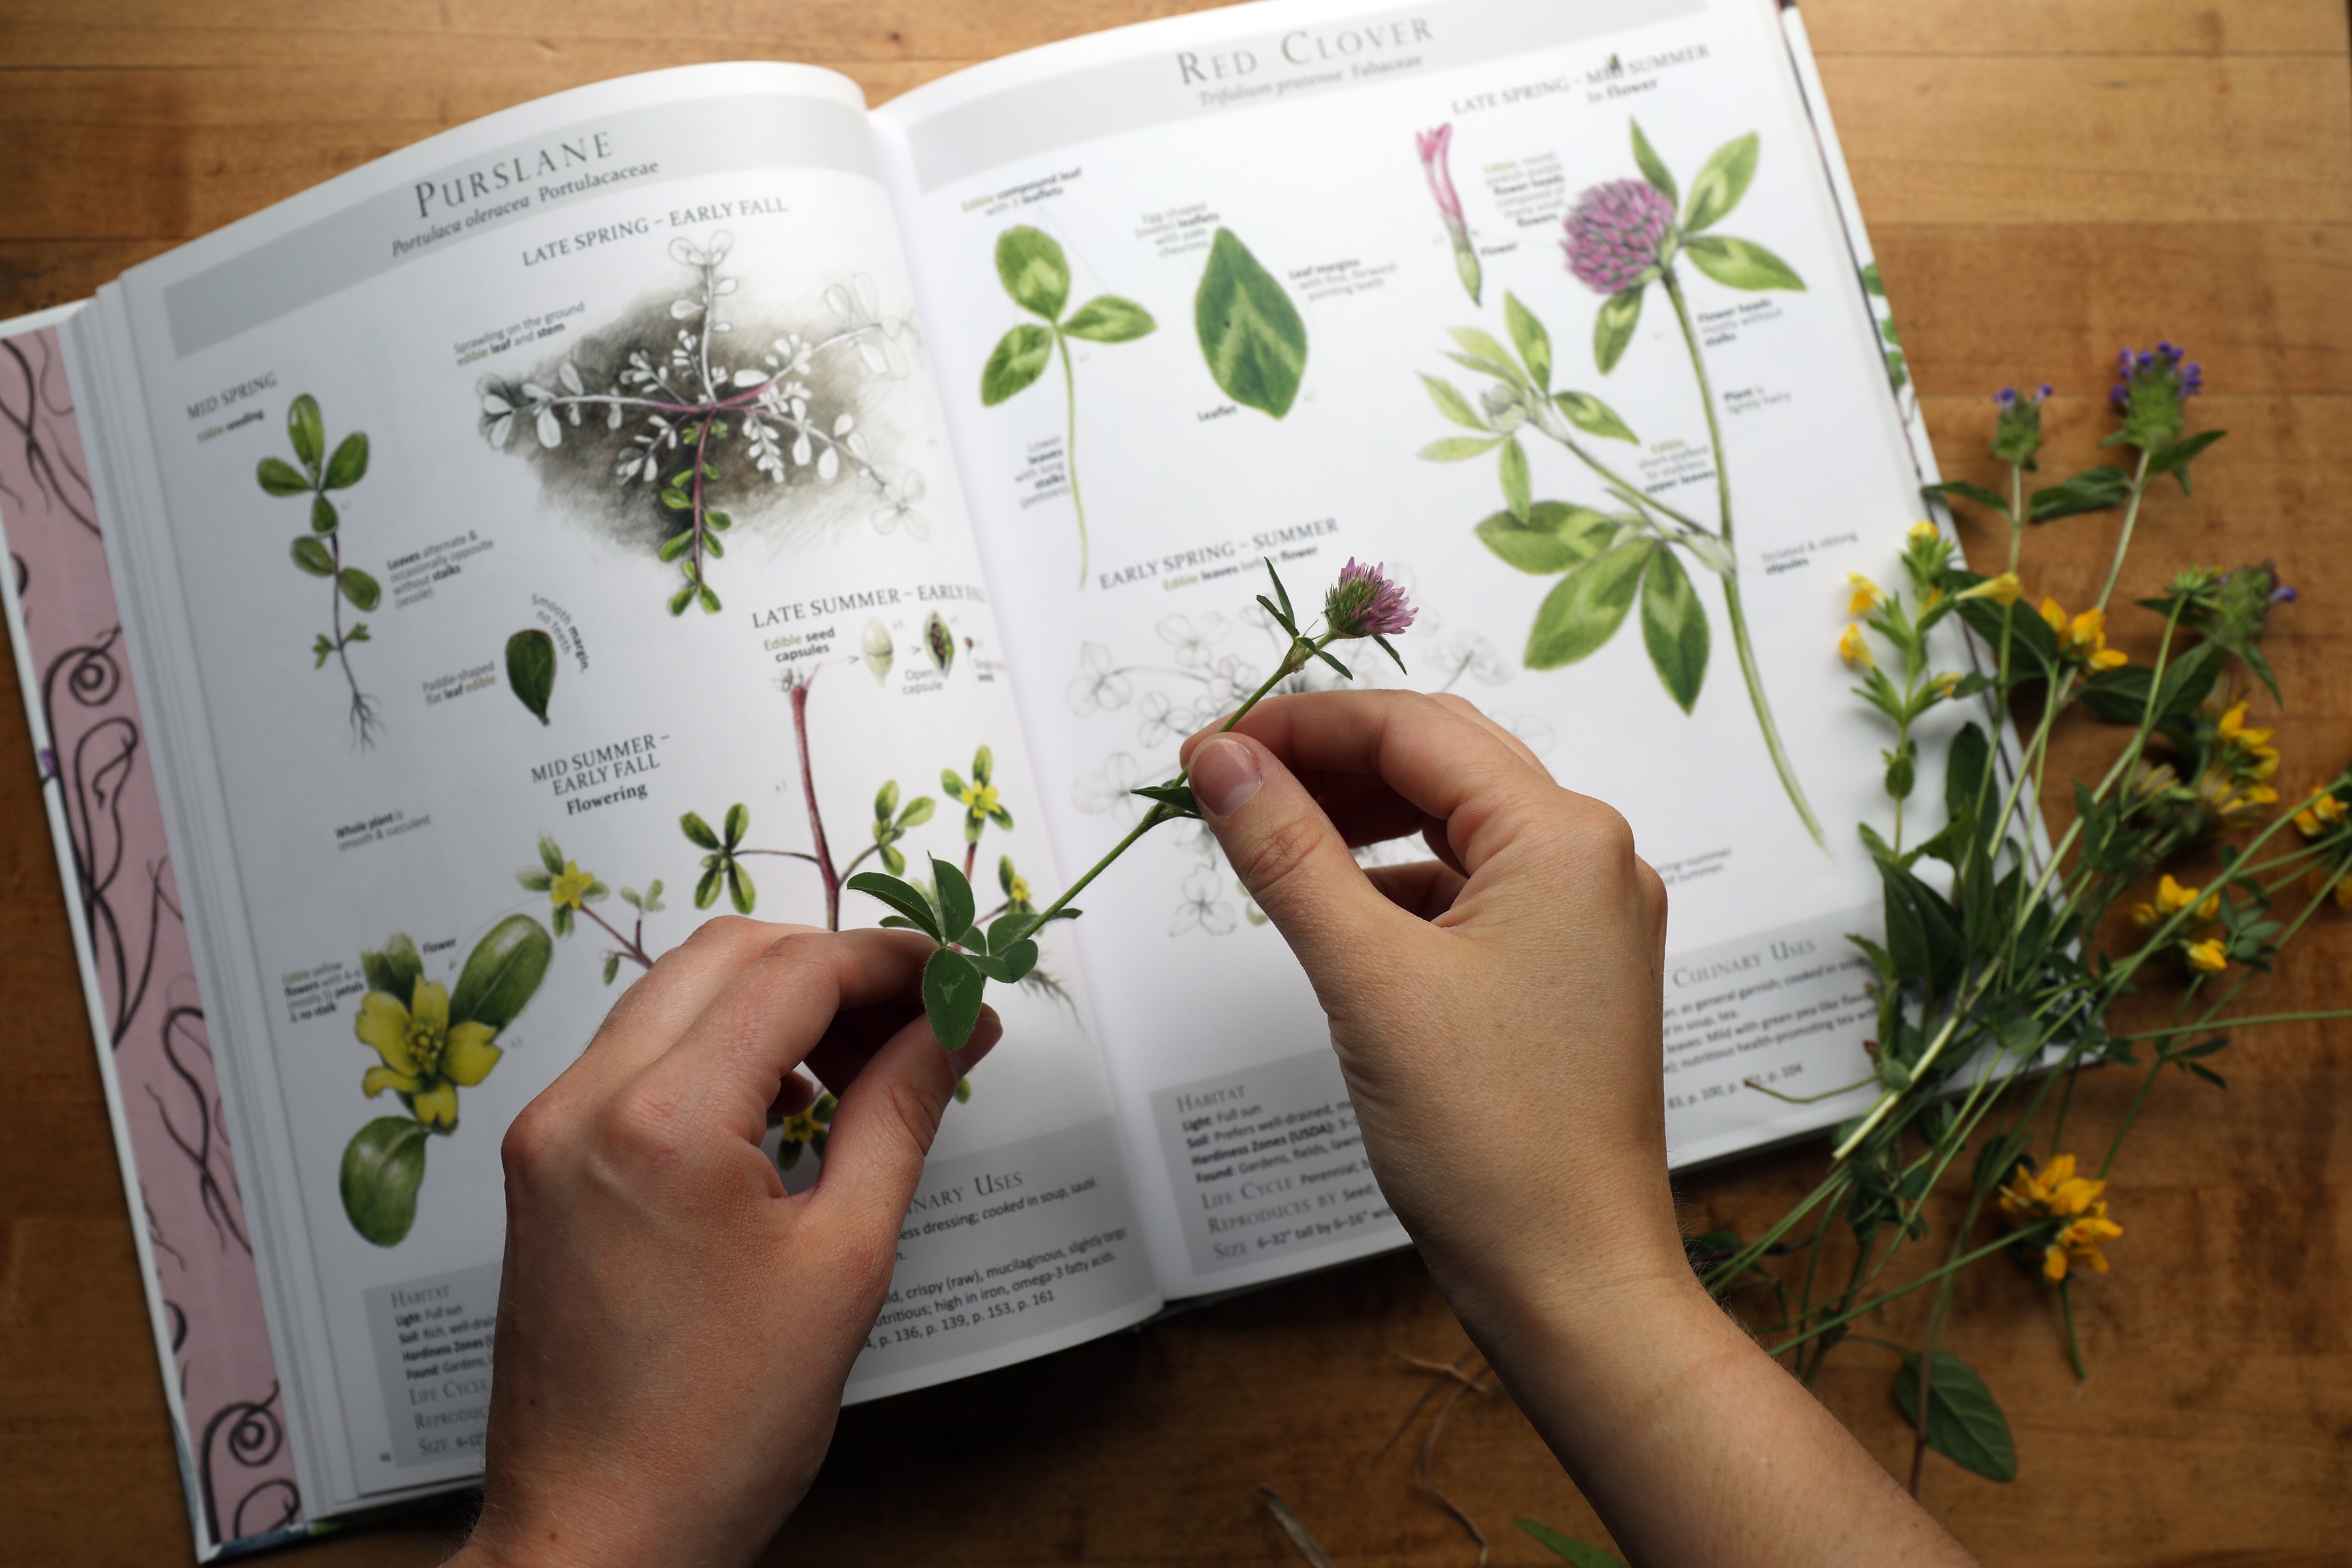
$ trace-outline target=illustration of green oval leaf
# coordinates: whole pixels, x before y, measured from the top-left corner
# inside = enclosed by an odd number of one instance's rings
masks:
[[[1452,437],[1435,441],[1422,448],[1417,455],[1426,461],[1459,461],[1482,455],[1492,449],[1500,443],[1501,437],[1476,438],[1471,437]]]
[[[1654,552],[1642,583],[1642,618],[1644,641],[1653,664],[1672,698],[1686,714],[1691,712],[1701,689],[1710,649],[1710,630],[1705,609],[1673,549],[1662,547]]]
[[[982,405],[993,406],[1024,389],[1036,380],[1051,360],[1055,338],[1050,329],[1024,323],[1009,331],[996,344],[983,368],[981,387]]]
[[[380,952],[362,952],[362,973],[370,990],[387,993],[406,1005],[412,1000],[414,984],[424,975],[423,962],[411,938],[404,933],[395,933]]]
[[[1506,317],[1514,343],[1538,392],[1548,392],[1552,364],[1552,350],[1548,331],[1539,321],[1517,300],[1515,295],[1507,291],[1505,297]]]
[[[325,450],[322,416],[317,400],[306,393],[292,400],[288,412],[288,435],[299,461],[314,473]]]
[[[556,654],[551,635],[535,626],[516,633],[506,642],[505,663],[510,689],[520,701],[545,725],[549,722],[548,710],[557,670]]]
[[[1605,645],[1623,622],[1634,601],[1643,570],[1656,542],[1643,537],[1624,543],[1567,575],[1541,605],[1524,655],[1527,667],[1537,669],[1557,668],[1579,661]]]
[[[315,576],[332,577],[336,571],[332,557],[325,545],[315,535],[296,536],[291,544],[291,554],[295,563],[302,570]]]
[[[1017,302],[1049,321],[1058,321],[1068,296],[1071,277],[1065,254],[1058,242],[1042,231],[1024,225],[1006,229],[998,238],[995,253],[996,267],[1005,289]]]
[[[715,851],[720,848],[720,841],[715,833],[698,813],[688,811],[679,818],[681,830],[691,842],[704,849]]]
[[[1525,521],[1507,510],[1498,512],[1477,523],[1475,532],[1506,563],[1528,574],[1549,575],[1574,569],[1591,560],[1614,534],[1616,524],[1599,512],[1559,500],[1534,502]]]
[[[1554,405],[1578,428],[1595,437],[1636,443],[1638,438],[1609,405],[1587,392],[1565,391],[1553,397]]]
[[[1455,357],[1467,367],[1479,369],[1516,384],[1524,384],[1527,377],[1508,351],[1490,334],[1472,326],[1449,329],[1449,333],[1463,352]]]
[[[2011,1481],[2018,1472],[2014,1441],[2002,1411],[1979,1375],[1958,1354],[1937,1350],[1930,1366],[1927,1428],[1927,1445],[1974,1473],[1997,1481]],[[1920,1363],[1916,1354],[1906,1353],[1896,1380],[1895,1395],[1906,1420],[1916,1426]]]
[[[1530,476],[1524,447],[1514,436],[1504,442],[1500,460],[1500,481],[1507,508],[1513,515],[1524,520],[1528,517],[1532,502]]]
[[[1446,418],[1466,428],[1484,431],[1489,427],[1472,407],[1462,393],[1450,383],[1441,378],[1422,374],[1421,378],[1437,408]]]
[[[308,492],[311,488],[311,481],[299,471],[280,458],[265,457],[257,465],[257,475],[259,484],[269,495],[280,497]]]
[[[749,870],[740,860],[729,859],[725,868],[725,881],[730,903],[739,914],[750,916],[756,904],[756,886]]]
[[[330,489],[347,488],[358,482],[365,474],[369,459],[369,441],[364,433],[355,432],[339,444],[328,464],[323,488]]]
[[[1196,333],[1211,375],[1230,398],[1280,419],[1290,410],[1302,379],[1307,351],[1305,325],[1278,281],[1228,229],[1219,227],[1195,301]]]
[[[942,1047],[951,1051],[961,1047],[970,1038],[979,1016],[985,984],[983,976],[967,957],[952,949],[942,947],[933,952],[924,969],[921,988],[926,1015]]]
[[[1752,132],[1726,143],[1710,157],[1693,181],[1683,223],[1685,233],[1697,233],[1729,214],[1742,197],[1755,175],[1759,152],[1759,136]]]
[[[371,575],[353,567],[341,570],[338,575],[338,584],[343,597],[362,612],[373,611],[381,601],[381,588],[379,583]]]
[[[1081,305],[1061,324],[1065,335],[1098,342],[1112,343],[1134,341],[1155,331],[1157,322],[1142,306],[1119,297],[1101,295]]]
[[[1673,176],[1664,161],[1652,147],[1636,121],[1629,121],[1633,151],[1636,163],[1645,180],[1654,188],[1666,196],[1670,205],[1679,200],[1679,193]]]
[[[1781,290],[1804,291],[1804,282],[1787,263],[1768,248],[1750,241],[1725,237],[1697,236],[1685,241],[1685,251],[1696,267],[1708,277],[1727,287],[1749,291]]]
[[[414,1225],[417,1191],[425,1173],[426,1142],[432,1133],[424,1123],[407,1117],[383,1117],[366,1123],[348,1143],[341,1163],[340,1190],[346,1215],[355,1231],[373,1245],[389,1247],[404,1239]]]
[[[1611,372],[1627,349],[1638,324],[1645,285],[1636,285],[1611,296],[1601,306],[1594,324],[1594,355],[1597,367],[1603,375]]]
[[[311,510],[311,526],[314,533],[322,535],[332,533],[340,524],[336,507],[323,495],[314,496]]]
[[[480,1022],[495,1029],[503,1028],[526,1007],[542,980],[553,952],[553,940],[546,929],[530,915],[513,914],[498,922],[476,945],[466,961],[449,1003],[450,1023]]]

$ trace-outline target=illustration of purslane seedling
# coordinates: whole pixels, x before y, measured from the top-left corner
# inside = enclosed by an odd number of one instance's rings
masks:
[[[373,576],[341,563],[341,515],[330,493],[350,489],[365,478],[370,452],[368,437],[353,431],[328,452],[322,415],[317,400],[307,393],[293,399],[287,416],[288,433],[299,467],[276,457],[260,459],[256,474],[261,489],[273,497],[310,496],[309,531],[296,536],[291,544],[291,559],[302,572],[330,581],[331,631],[318,635],[313,644],[314,668],[323,668],[329,658],[337,658],[350,689],[349,719],[356,743],[369,746],[382,725],[373,700],[362,691],[350,662],[349,645],[372,640],[365,622],[356,622],[346,631],[341,617],[346,602],[362,614],[373,612],[381,601],[381,586]]]
[[[721,608],[708,565],[725,555],[724,536],[737,521],[727,507],[758,505],[801,486],[830,487],[847,473],[871,489],[874,527],[887,534],[904,523],[913,538],[926,532],[915,511],[927,490],[919,470],[889,475],[877,463],[853,407],[858,376],[904,377],[911,323],[881,314],[877,290],[863,275],[824,291],[834,321],[813,336],[786,331],[765,347],[730,347],[738,323],[729,315],[740,279],[721,269],[734,239],[723,231],[699,245],[680,237],[668,253],[695,280],[656,321],[633,317],[596,335],[536,378],[486,377],[478,388],[483,432],[494,448],[506,449],[526,430],[541,458],[577,447],[590,464],[608,462],[612,484],[641,498],[656,528],[658,559],[677,565],[684,581],[667,602],[674,616],[698,604],[709,614]],[[592,376],[609,389],[590,391]]]
[[[1061,245],[1034,226],[1015,226],[998,236],[994,258],[1000,280],[1013,300],[1043,321],[1014,325],[995,345],[982,369],[980,396],[984,406],[995,406],[1032,385],[1058,353],[1064,373],[1066,420],[1065,461],[1080,542],[1079,584],[1083,587],[1087,574],[1088,540],[1077,465],[1077,423],[1074,370],[1069,338],[1102,343],[1128,342],[1152,333],[1158,324],[1142,306],[1117,295],[1100,294],[1063,315],[1071,289],[1071,272]]]
[[[556,648],[550,634],[535,627],[522,630],[509,637],[505,647],[505,663],[509,687],[516,698],[544,725],[549,724],[549,708],[557,670]]]
[[[1307,343],[1304,322],[1280,283],[1229,229],[1218,227],[1213,237],[1209,260],[1195,295],[1194,310],[1197,341],[1213,381],[1235,402],[1281,419],[1296,400],[1307,363]]]
[[[362,1075],[362,1091],[372,1099],[393,1090],[408,1114],[371,1120],[349,1142],[341,1163],[339,1186],[347,1218],[362,1237],[381,1247],[399,1244],[413,1227],[431,1138],[455,1134],[459,1121],[458,1089],[478,1086],[502,1059],[497,1036],[522,1012],[541,985],[553,950],[547,929],[529,916],[516,913],[499,921],[470,951],[453,991],[425,977],[422,956],[408,935],[395,932],[380,951],[361,954],[367,990],[353,1026],[354,1036],[381,1058]]]
[[[1583,391],[1552,390],[1552,340],[1540,320],[1511,293],[1503,301],[1509,348],[1482,328],[1455,328],[1449,360],[1490,380],[1475,405],[1447,380],[1421,377],[1442,415],[1475,434],[1434,441],[1420,454],[1432,461],[1459,461],[1497,452],[1504,509],[1475,524],[1476,536],[1505,563],[1525,573],[1560,577],[1539,608],[1524,653],[1529,668],[1558,668],[1591,656],[1612,639],[1639,602],[1645,650],[1672,699],[1687,713],[1696,706],[1711,649],[1711,626],[1680,557],[1686,556],[1717,578],[1742,679],[1763,740],[1790,803],[1816,843],[1825,842],[1775,723],[1746,622],[1734,542],[1733,494],[1716,400],[1685,295],[1680,260],[1719,285],[1745,291],[1804,289],[1793,268],[1760,244],[1706,232],[1733,210],[1755,177],[1759,141],[1752,132],[1719,147],[1696,174],[1681,206],[1672,174],[1634,122],[1630,140],[1642,179],[1616,179],[1585,191],[1565,220],[1563,245],[1570,274],[1604,297],[1592,335],[1595,367],[1606,375],[1631,344],[1647,289],[1659,284],[1675,309],[1703,409],[1714,465],[1717,507],[1713,528],[1643,489],[1600,459],[1586,438],[1633,441],[1633,433],[1600,399]],[[1573,501],[1536,500],[1524,436],[1538,435],[1568,452],[1601,482],[1613,510]]]

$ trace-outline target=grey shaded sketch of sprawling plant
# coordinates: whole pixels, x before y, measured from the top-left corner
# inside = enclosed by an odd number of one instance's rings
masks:
[[[1567,268],[1577,279],[1606,297],[1594,325],[1593,353],[1600,373],[1612,372],[1631,343],[1649,287],[1662,286],[1681,329],[1708,430],[1718,504],[1714,528],[1648,493],[1600,459],[1591,441],[1636,439],[1612,410],[1588,392],[1552,389],[1552,340],[1540,320],[1511,293],[1502,301],[1509,347],[1482,328],[1455,328],[1450,360],[1490,380],[1475,404],[1444,378],[1422,376],[1444,417],[1476,434],[1434,441],[1421,456],[1453,462],[1496,452],[1505,508],[1475,524],[1475,534],[1503,561],[1522,572],[1561,578],[1539,608],[1523,656],[1529,668],[1558,668],[1587,658],[1610,642],[1639,601],[1644,647],[1669,695],[1687,714],[1697,700],[1712,647],[1710,622],[1680,557],[1685,555],[1717,578],[1747,693],[1783,789],[1816,844],[1826,842],[1780,737],[1754,653],[1738,584],[1732,490],[1715,397],[1676,262],[1730,289],[1803,289],[1801,279],[1779,257],[1757,243],[1706,232],[1733,210],[1754,178],[1759,141],[1752,132],[1721,146],[1696,175],[1686,200],[1636,123],[1630,126],[1633,156],[1643,178],[1614,180],[1585,191],[1564,222]],[[1536,499],[1524,438],[1530,432],[1563,448],[1601,480],[1610,510],[1571,501]]]
[[[786,330],[763,345],[733,343],[739,277],[721,270],[734,242],[723,230],[701,244],[674,238],[668,255],[691,275],[690,285],[657,315],[640,314],[583,342],[564,358],[529,378],[486,377],[479,386],[482,430],[493,447],[506,450],[526,431],[525,448],[544,457],[580,450],[654,527],[660,560],[677,564],[684,581],[667,603],[673,616],[698,603],[709,614],[721,607],[709,579],[709,562],[725,556],[724,536],[736,521],[728,506],[760,506],[806,487],[829,488],[846,476],[872,491],[874,527],[887,534],[903,523],[917,539],[927,531],[915,510],[927,491],[919,471],[887,474],[870,449],[856,410],[863,380],[908,374],[910,323],[881,313],[874,283],[861,275],[825,290],[832,322],[809,333]]]
[[[362,691],[349,660],[349,644],[372,640],[365,622],[356,622],[346,631],[341,621],[345,602],[362,613],[373,612],[381,601],[381,586],[374,577],[341,561],[341,516],[330,493],[354,487],[365,476],[371,450],[366,434],[353,431],[328,452],[323,419],[318,400],[307,394],[295,397],[288,411],[288,433],[299,468],[275,457],[258,462],[257,479],[263,491],[274,497],[309,496],[309,530],[292,540],[291,557],[298,569],[330,582],[331,632],[319,634],[313,643],[314,668],[323,668],[330,658],[337,659],[350,689],[349,719],[357,744],[368,747],[381,725],[373,700]]]
[[[1221,226],[1214,235],[1208,262],[1195,297],[1195,331],[1206,363],[1218,386],[1237,402],[1280,419],[1287,414],[1297,396],[1306,368],[1307,342],[1304,322],[1280,283],[1231,231]]]
[[[1087,574],[1088,540],[1077,466],[1076,401],[1070,338],[1106,343],[1131,342],[1155,331],[1157,323],[1144,307],[1117,295],[1100,294],[1064,315],[1072,279],[1064,249],[1053,237],[1034,227],[1017,225],[999,235],[994,258],[999,279],[1012,300],[1044,321],[1016,324],[995,345],[982,369],[980,396],[984,406],[994,406],[1031,386],[1058,353],[1064,373],[1066,421],[1065,463],[1080,542],[1079,585],[1083,587]]]

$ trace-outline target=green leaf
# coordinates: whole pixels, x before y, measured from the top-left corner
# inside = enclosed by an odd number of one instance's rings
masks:
[[[355,568],[345,568],[338,575],[338,584],[343,597],[362,612],[373,611],[381,601],[381,586],[373,576]]]
[[[388,1247],[402,1242],[414,1225],[417,1191],[425,1173],[426,1143],[432,1132],[425,1123],[409,1117],[381,1117],[367,1123],[349,1141],[341,1163],[340,1190],[346,1215],[355,1231],[373,1245]]]
[[[311,510],[311,527],[314,533],[320,535],[332,534],[339,525],[338,509],[323,495],[314,496]]]
[[[1024,940],[1013,943],[1001,953],[967,955],[972,965],[987,977],[1007,984],[1017,984],[1034,968],[1039,954],[1037,945],[1034,941]]]
[[[980,970],[964,954],[942,946],[932,953],[923,971],[921,989],[926,1014],[942,1047],[951,1051],[961,1047],[969,1040],[975,1026],[982,1005],[985,982]]]
[[[2008,502],[2003,497],[1987,488],[1964,481],[1949,481],[1922,488],[1922,495],[1931,498],[1958,497],[1986,507],[2006,518],[2009,514]]]
[[[657,550],[657,559],[665,563],[674,562],[688,552],[694,541],[693,531],[689,529],[671,535],[661,543]]]
[[[1050,361],[1055,341],[1051,329],[1024,323],[1011,330],[996,344],[983,368],[981,389],[983,406],[994,406],[1024,389],[1037,379]]]
[[[1503,438],[1450,437],[1433,442],[1420,450],[1418,457],[1424,460],[1451,462],[1464,460],[1482,455],[1496,447]]]
[[[2128,500],[2131,489],[2130,477],[2120,468],[2105,465],[2077,473],[2058,485],[2032,491],[2029,510],[2030,520],[2038,522],[2110,509]]]
[[[364,477],[368,465],[370,449],[368,438],[364,433],[354,432],[339,444],[328,464],[322,488],[332,490],[350,487]]]
[[[1502,448],[1500,466],[1500,480],[1507,506],[1513,515],[1525,521],[1533,503],[1528,461],[1523,447],[1515,436],[1505,440]]]
[[[2221,430],[2207,430],[2171,443],[2151,456],[2148,464],[2148,472],[2152,474],[2170,472],[2182,468],[2228,433]]]
[[[563,873],[566,867],[566,860],[557,842],[549,835],[543,833],[539,836],[536,847],[542,865],[551,878]]]
[[[298,460],[314,473],[325,451],[322,417],[320,405],[313,396],[307,394],[296,396],[289,405],[287,417],[289,437]]]
[[[886,868],[894,876],[903,875],[907,863],[903,853],[887,843],[879,847],[879,858]],[[889,918],[886,918],[885,924],[889,923]]]
[[[689,840],[702,849],[716,851],[721,847],[719,839],[705,820],[697,813],[690,811],[682,815],[679,820],[681,830]]]
[[[1980,796],[1996,814],[1999,808],[1999,795],[1987,787],[1987,775],[1992,763],[1992,752],[1984,731],[1975,722],[1967,723],[1953,736],[1948,750],[1945,797],[1948,819],[1961,819],[1976,812]]]
[[[362,952],[362,972],[369,990],[387,993],[405,1005],[410,1005],[415,982],[424,976],[424,963],[411,939],[404,933],[396,933],[390,938],[381,952]]]
[[[1671,696],[1686,714],[1692,711],[1702,685],[1710,649],[1710,629],[1706,611],[1672,548],[1660,547],[1654,551],[1643,580],[1642,618],[1644,641],[1653,664]]]
[[[986,938],[988,948],[992,954],[1007,952],[1034,918],[1033,914],[1017,910],[1010,910],[996,918],[991,924]]]
[[[1865,292],[1874,297],[1885,298],[1885,292],[1877,265],[1874,260],[1863,268],[1860,275]]]
[[[1525,573],[1549,575],[1579,567],[1597,555],[1614,535],[1617,524],[1594,510],[1556,500],[1533,502],[1524,521],[1506,510],[1492,515],[1475,526],[1478,538],[1505,563]]]
[[[723,847],[730,851],[742,842],[748,831],[748,810],[740,802],[730,805],[723,820],[722,830]]]
[[[505,665],[510,689],[526,709],[538,717],[543,725],[549,723],[548,710],[558,667],[552,637],[543,630],[534,627],[517,632],[508,639],[505,649]]]
[[[1512,1523],[1557,1555],[1578,1568],[1627,1568],[1623,1561],[1605,1551],[1569,1536],[1530,1519],[1516,1517]]]
[[[1079,306],[1061,326],[1066,335],[1093,342],[1115,343],[1137,340],[1157,330],[1155,319],[1140,305],[1118,296],[1101,295]]]
[[[972,765],[972,773],[975,783],[983,785],[992,782],[992,750],[985,744],[981,744],[975,751]]]
[[[707,910],[714,904],[723,882],[723,867],[726,862],[719,857],[714,855],[706,858],[706,869],[698,880],[693,897],[694,906],[699,910]]]
[[[750,871],[740,860],[730,858],[725,866],[725,882],[730,903],[739,914],[750,916],[756,905],[756,886]]]
[[[951,769],[942,769],[940,775],[940,782],[943,791],[951,797],[961,798],[966,792],[966,786],[960,773]]]
[[[1608,405],[1591,395],[1580,392],[1566,391],[1555,395],[1553,403],[1566,418],[1578,428],[1595,437],[1633,443],[1638,438]]]
[[[1750,291],[1776,289],[1803,291],[1806,286],[1793,269],[1772,251],[1749,240],[1699,235],[1685,241],[1684,249],[1695,266],[1708,277],[1727,287]]]
[[[1449,334],[1464,352],[1456,357],[1458,362],[1496,376],[1516,385],[1525,385],[1528,378],[1509,352],[1489,333],[1476,327],[1457,327],[1449,330]]]
[[[1628,347],[1638,324],[1645,285],[1638,284],[1611,296],[1601,306],[1596,317],[1594,331],[1594,356],[1598,370],[1604,375],[1612,371]]]
[[[1632,607],[1648,559],[1656,545],[1653,539],[1640,538],[1622,544],[1570,574],[1549,594],[1539,609],[1526,648],[1525,662],[1529,668],[1550,669],[1574,663],[1598,650],[1612,637]]]
[[[449,1001],[449,1018],[452,1025],[472,1021],[500,1030],[526,1007],[543,978],[553,952],[553,942],[547,930],[530,916],[518,913],[501,920],[477,943],[466,961]]]
[[[1679,201],[1679,191],[1672,174],[1665,163],[1650,144],[1636,121],[1629,121],[1633,151],[1637,165],[1646,181],[1654,188],[1666,196],[1670,205]]]
[[[670,598],[667,603],[668,613],[675,616],[681,616],[693,600],[696,585],[690,580],[674,595]]]
[[[1305,325],[1279,282],[1227,228],[1219,227],[1195,300],[1196,334],[1211,375],[1230,398],[1281,419],[1290,410],[1302,378],[1308,350]]]
[[[1506,320],[1514,342],[1538,393],[1548,393],[1552,365],[1552,350],[1548,331],[1539,321],[1507,290],[1505,296]]]
[[[616,977],[621,961],[621,953],[614,952],[607,954],[603,970],[604,984],[610,985]]]
[[[2017,1457],[2010,1427],[1997,1402],[1978,1374],[1958,1355],[1938,1349],[1929,1365],[1927,1428],[1927,1445],[1973,1473],[1998,1481],[2011,1481],[2017,1475]],[[1906,1352],[1895,1382],[1895,1395],[1906,1421],[1917,1426],[1920,1362],[1917,1355]]]
[[[1708,160],[1693,181],[1682,224],[1686,233],[1697,233],[1728,215],[1742,197],[1755,175],[1760,148],[1758,135],[1752,132],[1722,145]]]
[[[1169,809],[1161,814],[1163,820],[1170,816],[1199,819],[1201,816],[1197,802],[1188,784],[1179,784],[1139,787],[1129,793],[1153,801]]]
[[[327,547],[315,535],[300,535],[292,540],[291,552],[293,562],[303,571],[315,576],[329,577],[335,575],[336,570],[332,557]]]
[[[1440,412],[1448,419],[1466,428],[1483,431],[1489,428],[1461,392],[1449,382],[1423,373],[1421,379]]]
[[[955,940],[972,924],[976,905],[972,889],[959,868],[934,856],[930,859],[938,898],[942,935],[949,940]]]
[[[933,816],[936,806],[933,797],[921,796],[908,805],[897,818],[896,826],[902,830],[928,822]]]
[[[311,481],[290,465],[277,458],[265,458],[257,464],[257,476],[260,485],[269,495],[280,497],[309,492],[312,488]]]
[[[880,900],[937,941],[944,941],[939,916],[922,892],[911,884],[891,876],[864,871],[849,878],[845,884],[851,890],[865,893]]]
[[[999,236],[994,258],[1001,280],[1009,294],[1021,305],[1050,322],[1058,320],[1069,295],[1070,273],[1063,248],[1053,237],[1034,227],[1017,225]]]

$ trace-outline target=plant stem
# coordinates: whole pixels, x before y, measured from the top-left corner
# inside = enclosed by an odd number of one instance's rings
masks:
[[[2352,1009],[2281,1013],[2217,1019],[2197,1025],[2110,1037],[2116,1043],[2133,1042],[2173,1036],[2274,1023],[2330,1020],[2352,1016]]]
[[[822,818],[812,770],[807,730],[806,709],[809,687],[814,678],[814,670],[808,679],[793,683],[789,691],[802,782],[814,848],[814,861],[824,883],[827,930],[839,931],[841,881],[835,869]]]
[[[642,969],[650,970],[654,962],[643,948],[640,942],[624,935],[600,914],[583,902],[578,906],[579,912],[585,915],[604,930],[620,946],[622,955],[639,964]],[[641,921],[638,926],[641,933],[642,924]]]
[[[2137,516],[2144,498],[2151,453],[2148,449],[2141,448],[2132,481],[2132,490],[2122,530],[2108,572],[2094,606],[2104,611],[2116,584],[2124,561],[2129,548]]]
[[[1081,548],[1081,562],[1076,584],[1083,589],[1087,576],[1089,552],[1088,539],[1080,490],[1076,452],[1076,409],[1074,372],[1066,338],[1057,326],[1054,329],[1056,345],[1065,373],[1066,417],[1066,463]]]
[[[1921,1288],[1933,1283],[1979,1259],[2034,1236],[2037,1230],[2047,1231],[2047,1226],[2032,1227],[1993,1241],[1960,1256],[1927,1274],[1850,1308],[1768,1351],[1775,1358],[1812,1340],[1830,1330]]]

